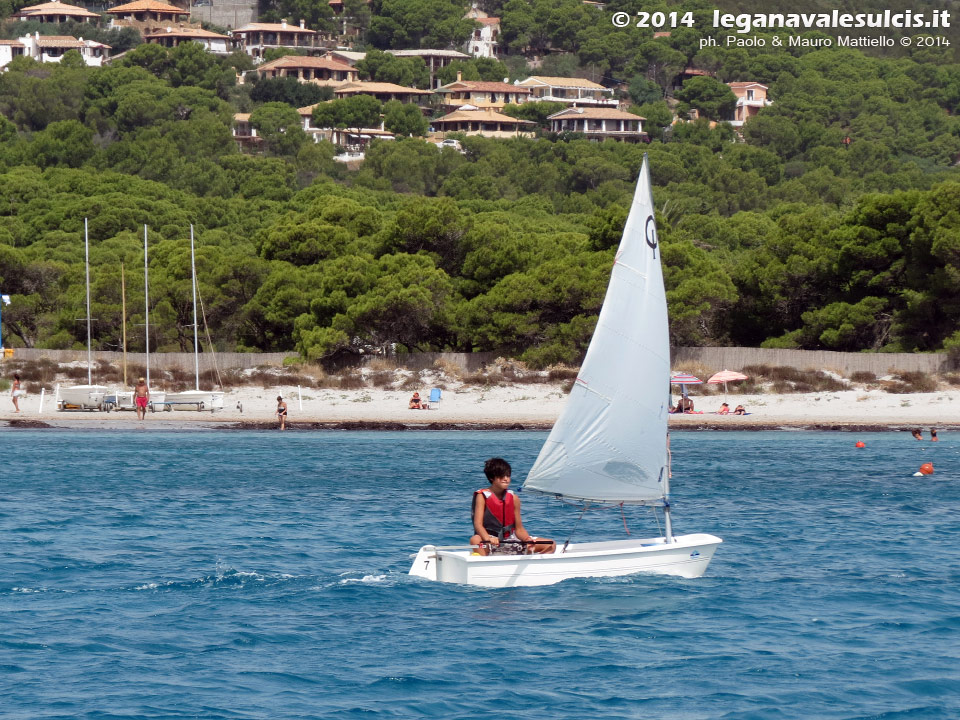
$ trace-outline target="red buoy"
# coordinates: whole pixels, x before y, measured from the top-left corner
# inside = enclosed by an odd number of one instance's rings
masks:
[[[857,441],[855,445],[856,448],[862,448],[866,447],[866,444],[862,441]]]
[[[932,475],[934,472],[934,467],[932,463],[928,462],[921,465],[919,469],[919,472],[924,475]]]

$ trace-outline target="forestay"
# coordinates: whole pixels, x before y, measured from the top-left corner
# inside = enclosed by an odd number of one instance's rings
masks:
[[[551,432],[522,488],[580,501],[640,503],[660,499],[664,496],[667,458],[666,445],[669,375],[669,345],[666,303],[648,163],[646,154],[598,322],[580,371],[562,413]]]

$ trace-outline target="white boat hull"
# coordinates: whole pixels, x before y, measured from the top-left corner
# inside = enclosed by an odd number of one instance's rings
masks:
[[[223,409],[224,393],[217,391],[185,391],[176,393],[167,393],[163,401],[155,400],[154,405],[159,407],[162,401],[166,409],[181,409],[213,411]]]
[[[114,410],[130,410],[135,409],[134,394],[132,391],[117,391],[109,394],[104,397],[104,408],[107,412]]]
[[[58,409],[63,410],[73,409],[80,410],[102,410],[104,403],[104,397],[109,391],[106,386],[94,385],[61,386],[58,391]]]
[[[721,539],[710,534],[692,534],[674,537],[671,543],[666,543],[664,537],[607,542],[571,543],[565,552],[545,555],[501,555],[483,556],[472,554],[470,549],[444,549],[429,545],[420,549],[410,570],[409,575],[436,581],[491,587],[537,586],[553,584],[570,578],[622,576],[637,573],[646,573],[693,578],[700,577],[705,571]]]

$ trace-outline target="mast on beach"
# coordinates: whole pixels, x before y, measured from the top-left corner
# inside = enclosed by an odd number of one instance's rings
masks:
[[[87,364],[88,378],[88,386],[92,385],[92,363],[91,340],[91,319],[90,296],[89,263],[88,221],[85,217],[84,224],[85,260],[86,309],[87,319],[87,340],[88,360]]]
[[[145,291],[145,342],[146,364],[146,384],[150,388],[150,363],[149,358],[150,354],[149,337],[149,301],[148,260],[148,229],[146,223],[144,226],[144,269]]]
[[[195,369],[195,390],[199,391],[199,366],[198,343],[197,303],[197,293],[194,242],[194,229],[191,223],[190,229],[191,264],[192,276],[193,306],[193,314]]]

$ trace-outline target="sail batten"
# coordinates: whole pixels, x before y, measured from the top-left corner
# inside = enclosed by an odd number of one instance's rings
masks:
[[[667,311],[648,164],[645,156],[597,325],[579,373],[560,418],[554,426],[522,488],[583,502],[620,503],[645,503],[663,498],[666,455],[667,409],[664,402],[669,384],[669,372]]]

